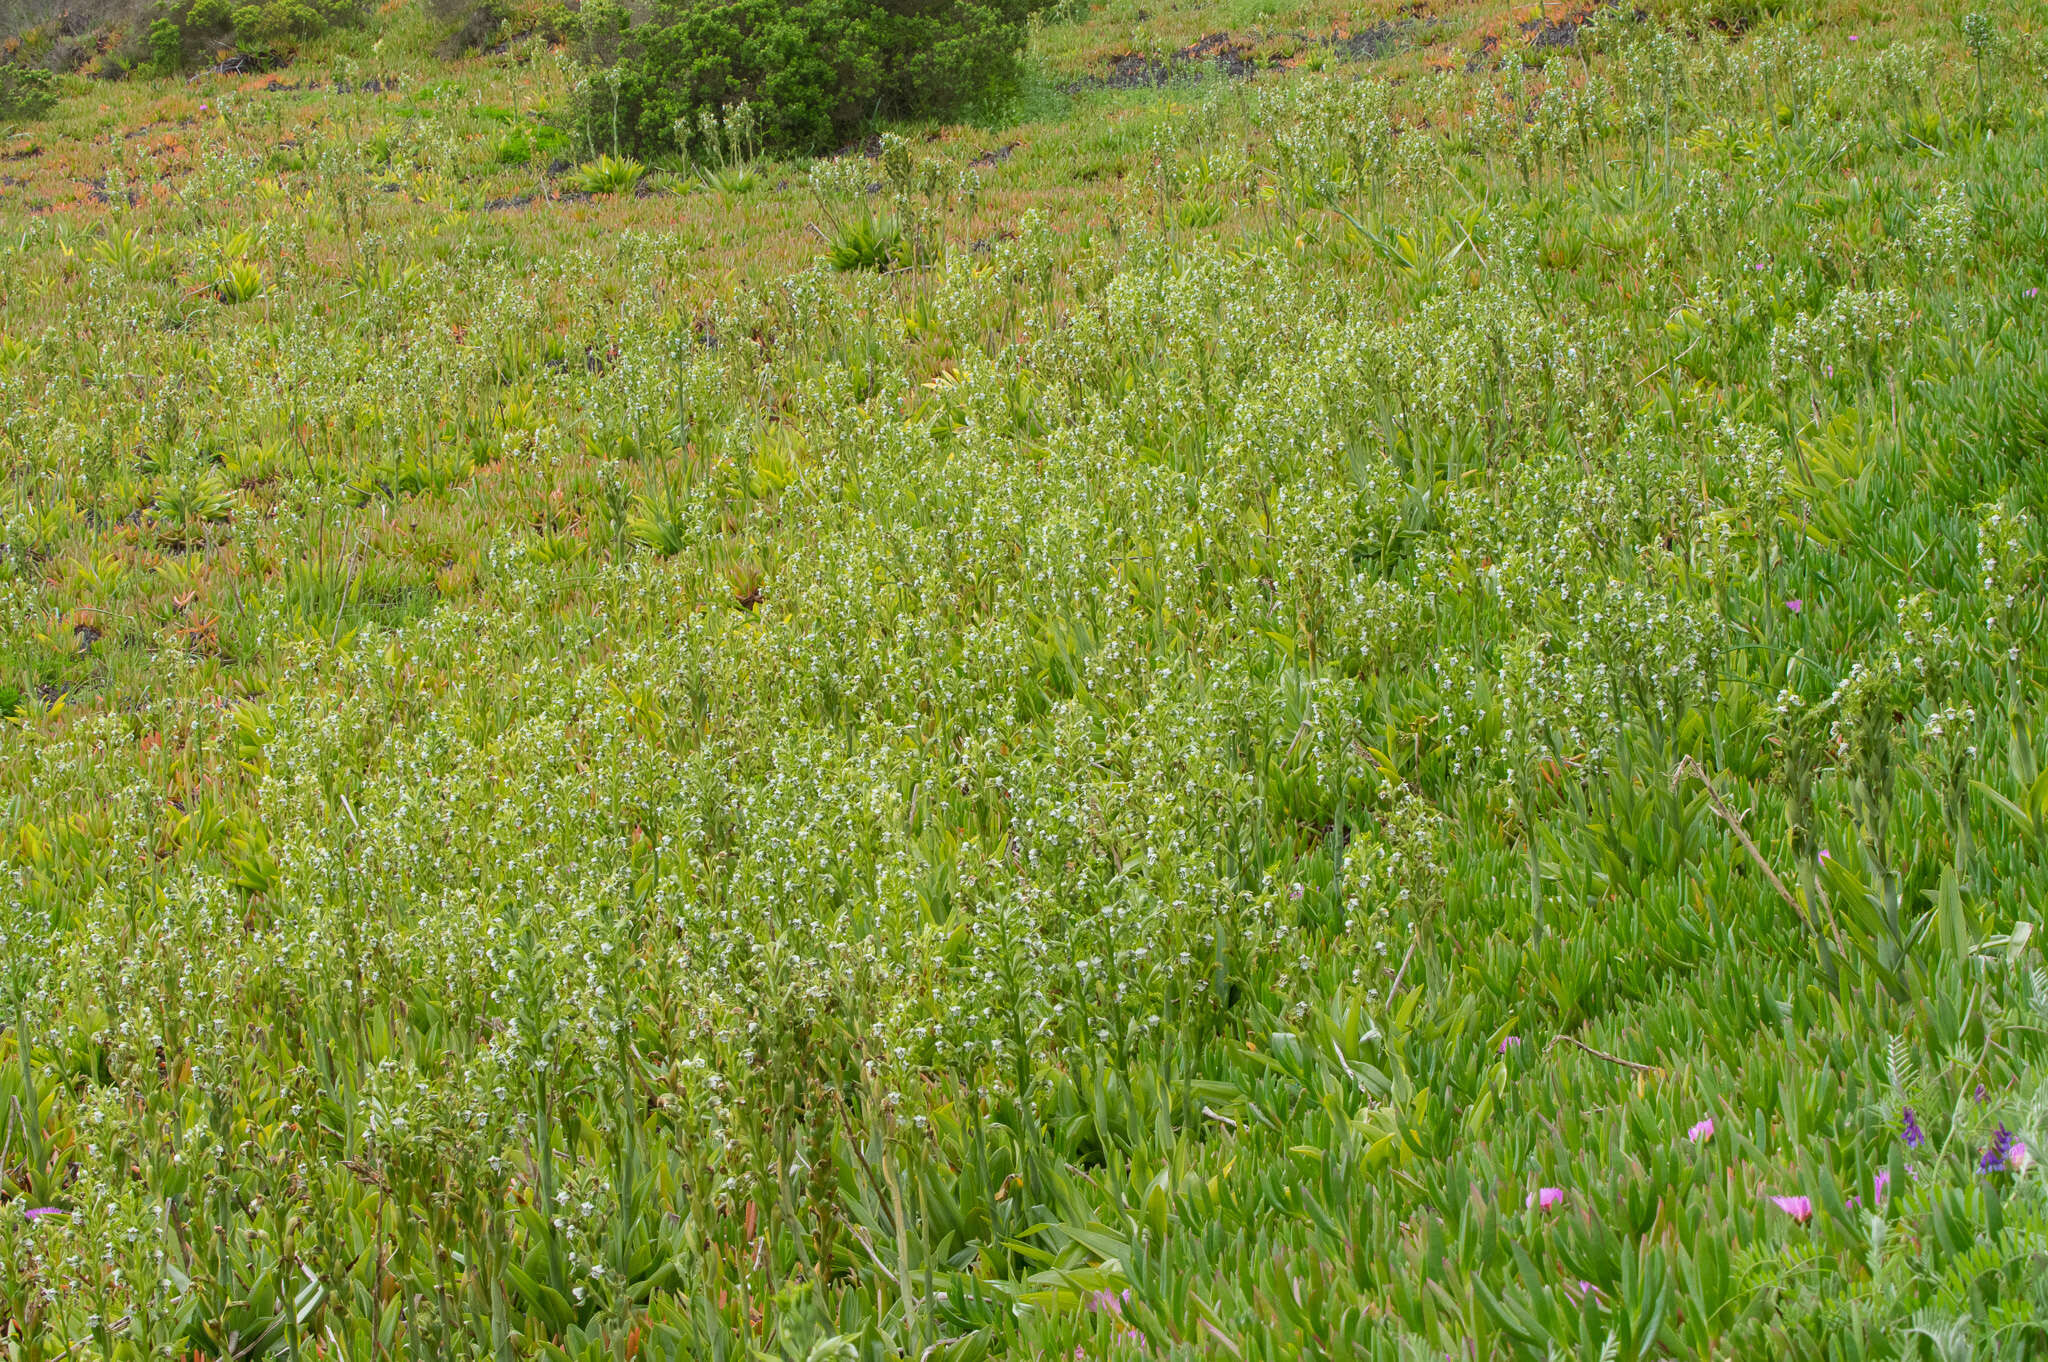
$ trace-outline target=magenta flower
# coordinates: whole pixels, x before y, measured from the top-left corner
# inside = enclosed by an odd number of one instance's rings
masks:
[[[1557,1187],[1540,1187],[1538,1191],[1527,1198],[1525,1205],[1536,1209],[1548,1210],[1562,1204],[1565,1199],[1565,1190]]]
[[[1134,1339],[1139,1336],[1136,1330],[1125,1320],[1124,1309],[1131,1301],[1131,1292],[1128,1287],[1119,1292],[1104,1289],[1089,1293],[1084,1300],[1086,1312],[1105,1314],[1115,1320],[1114,1331],[1119,1338]]]
[[[1875,1174],[1873,1182],[1874,1195],[1873,1199],[1874,1205],[1881,1207],[1887,1198],[1890,1180],[1890,1172],[1888,1168],[1880,1168]]]
[[[1510,1035],[1504,1038],[1498,1046],[1498,1053],[1505,1054],[1512,1047],[1519,1047],[1522,1042],[1519,1036]]]
[[[1796,615],[1803,612],[1803,598],[1790,598],[1784,602],[1785,609]]]
[[[1576,1294],[1582,1303],[1600,1301],[1602,1294],[1596,1284],[1580,1278],[1576,1284]]]
[[[2006,1160],[2009,1170],[2018,1173],[2025,1173],[2035,1162],[2025,1141],[2014,1139],[2007,1152]]]
[[[1791,1216],[1800,1224],[1806,1224],[1812,1218],[1813,1208],[1811,1198],[1804,1196],[1783,1196],[1773,1195],[1769,1198],[1777,1208]]]
[[[1715,1132],[1715,1126],[1712,1118],[1708,1117],[1688,1128],[1688,1139],[1695,1144],[1699,1144],[1711,1139]]]
[[[29,1220],[36,1220],[51,1216],[67,1216],[69,1212],[52,1207],[27,1208],[26,1215]]]

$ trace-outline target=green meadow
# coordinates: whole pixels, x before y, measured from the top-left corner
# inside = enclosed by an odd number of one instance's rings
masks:
[[[602,77],[532,15],[466,56],[440,46],[453,20],[397,3],[265,70],[57,79],[55,107],[0,116],[0,1335],[5,1362],[1177,1359],[1986,1360],[2048,1357],[2048,556],[2048,8],[2025,0],[1965,13],[1832,0],[1583,9],[1204,0],[1162,10],[1073,0],[1033,17],[1021,84],[966,123],[884,123],[834,157],[772,159],[735,122],[690,160],[604,140]]]

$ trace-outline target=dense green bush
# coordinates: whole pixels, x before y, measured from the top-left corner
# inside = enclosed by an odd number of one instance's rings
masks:
[[[147,31],[147,66],[162,74],[186,68],[204,55],[229,48],[256,60],[282,59],[298,41],[361,22],[366,9],[360,0],[262,0],[256,3],[238,3],[234,0],[181,0],[163,5]]]
[[[508,11],[502,0],[474,0],[474,4],[462,0],[428,0],[428,13],[438,20],[452,24],[451,31],[438,47],[437,55],[450,60],[485,48],[498,39],[503,30]]]
[[[0,122],[41,118],[54,106],[58,97],[55,77],[49,70],[0,63]]]
[[[764,144],[770,151],[815,150],[847,141],[877,117],[949,117],[1002,98],[1014,88],[1031,0],[660,0],[647,22],[632,24],[622,8],[608,3],[586,5],[582,17],[587,58],[597,67],[580,108],[583,132],[597,149],[698,149],[702,114],[746,101],[757,111]]]

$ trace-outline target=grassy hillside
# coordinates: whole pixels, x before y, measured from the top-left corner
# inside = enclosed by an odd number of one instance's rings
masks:
[[[264,75],[87,84],[0,138],[0,709],[0,1022],[0,1333],[10,1358],[611,1358],[2037,1358],[2048,1349],[2048,993],[2042,574],[2048,498],[2048,14],[2027,3],[1967,17],[1800,3],[1706,13],[1117,3],[1060,10],[1035,31],[1029,88],[985,126],[896,128],[832,161],[640,165],[557,129],[586,74],[536,28],[453,63],[431,56],[458,20],[400,6]]]

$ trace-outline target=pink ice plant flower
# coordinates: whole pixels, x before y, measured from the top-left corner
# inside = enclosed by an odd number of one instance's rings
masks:
[[[49,1207],[26,1208],[26,1217],[31,1220],[36,1220],[52,1216],[66,1216],[70,1213],[59,1208]]]
[[[1810,1221],[1814,1212],[1811,1198],[1804,1196],[1787,1196],[1771,1195],[1770,1199],[1777,1208],[1789,1215],[1802,1225]]]
[[[1688,1128],[1688,1139],[1695,1144],[1703,1143],[1711,1139],[1715,1132],[1715,1125],[1712,1117],[1708,1117]]]
[[[1542,1187],[1526,1199],[1526,1205],[1535,1209],[1549,1210],[1563,1203],[1565,1196],[1564,1189],[1556,1187]]]
[[[1803,598],[1789,598],[1784,603],[1785,609],[1794,614],[1799,614],[1803,612]]]

